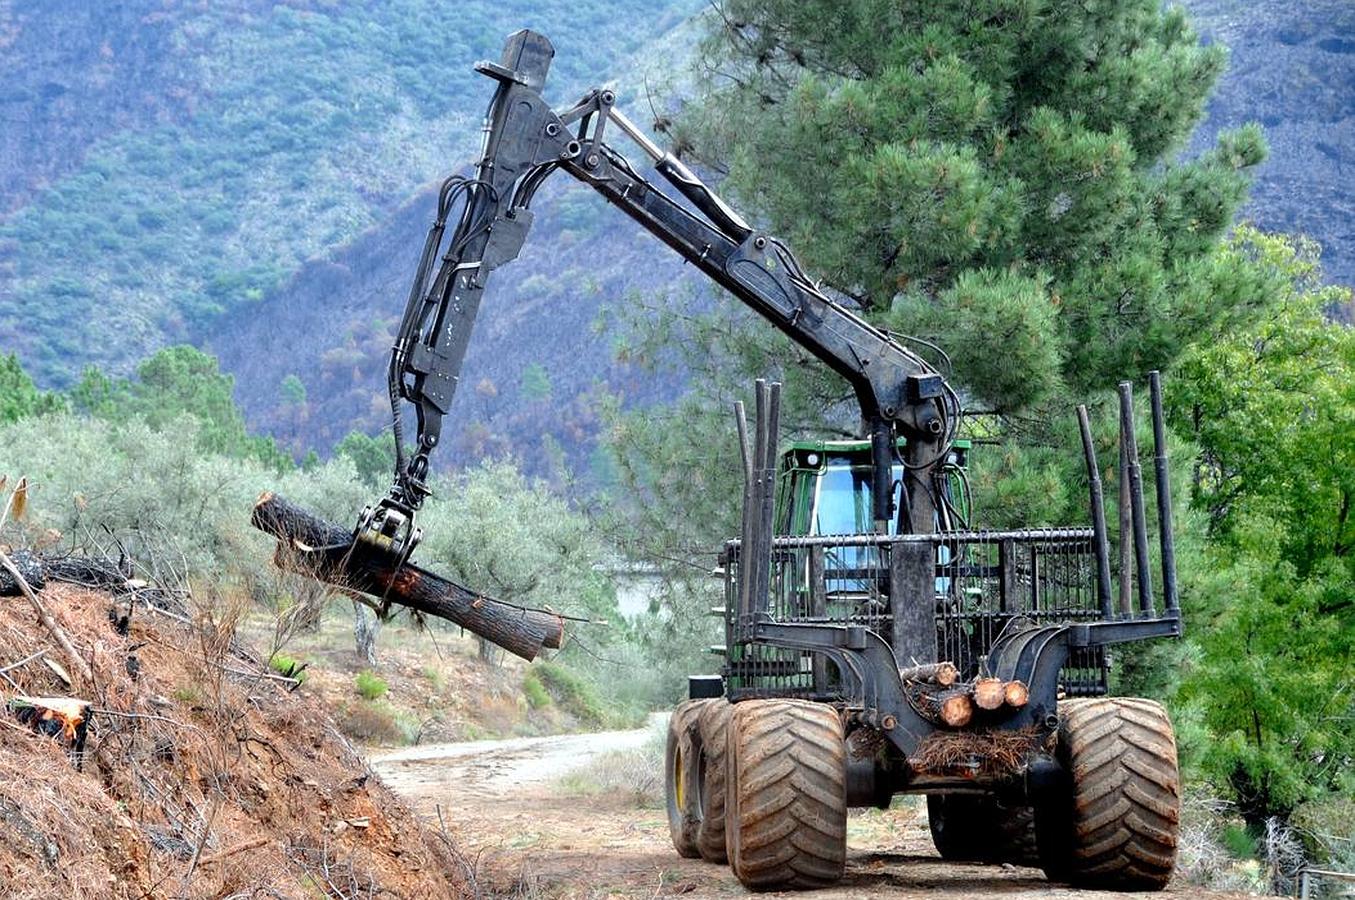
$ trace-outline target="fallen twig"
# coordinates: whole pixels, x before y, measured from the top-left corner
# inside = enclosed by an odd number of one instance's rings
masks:
[[[44,648],[12,664],[0,668],[0,674],[7,673],[41,657],[46,653],[46,649]]]
[[[8,572],[37,613],[40,621],[61,648],[68,661],[86,683],[92,685],[94,681],[94,675],[89,665],[77,652],[64,631],[52,617],[46,607],[33,591],[24,577],[7,554],[0,552],[0,566]]]

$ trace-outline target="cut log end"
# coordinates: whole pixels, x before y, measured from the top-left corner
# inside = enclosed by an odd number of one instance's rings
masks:
[[[1005,687],[1004,698],[1006,705],[1013,707],[1022,707],[1026,705],[1029,699],[1029,691],[1027,686],[1022,682],[1017,679],[1007,683]]]
[[[973,717],[973,705],[968,684],[947,690],[923,693],[919,697],[930,717],[938,720],[948,726],[958,728],[967,725]]]
[[[940,706],[940,718],[949,726],[959,728],[969,723],[973,714],[973,705],[968,694],[964,693],[957,693],[943,699]]]
[[[980,678],[975,682],[973,693],[974,702],[980,709],[993,710],[1003,705],[1006,697],[1005,685],[999,678]]]

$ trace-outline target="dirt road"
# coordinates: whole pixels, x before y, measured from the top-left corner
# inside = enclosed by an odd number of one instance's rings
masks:
[[[723,897],[748,896],[726,867],[679,858],[670,845],[665,814],[655,801],[641,807],[632,791],[585,793],[561,786],[571,772],[584,772],[607,751],[638,750],[655,739],[651,729],[631,731],[477,742],[415,748],[373,757],[372,766],[393,789],[411,799],[420,814],[435,817],[439,805],[449,829],[478,871],[482,888],[488,896],[586,898]],[[846,877],[839,888],[801,896],[816,900],[946,898],[1079,898],[1136,896],[1071,890],[1050,885],[1036,869],[945,863],[936,856],[927,829],[925,806],[915,798],[900,798],[891,810],[854,813],[849,822],[849,856]],[[1165,896],[1227,898],[1246,896],[1206,892],[1185,884]],[[661,792],[661,774],[652,773]]]

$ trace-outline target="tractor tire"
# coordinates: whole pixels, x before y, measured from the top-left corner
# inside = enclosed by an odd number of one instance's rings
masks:
[[[927,799],[929,825],[934,845],[944,860],[960,862],[993,862],[1036,867],[1040,865],[1036,836],[1035,810],[1029,805],[1005,805],[995,797],[959,794],[955,795],[929,795]]]
[[[709,701],[700,713],[698,721],[700,741],[699,779],[701,820],[697,834],[697,844],[701,857],[710,862],[723,863],[727,861],[726,838],[726,796],[728,727],[734,706],[723,699]]]
[[[1045,872],[1052,880],[1067,881],[1079,887],[1125,891],[1162,890],[1170,880],[1175,864],[1179,832],[1180,783],[1174,734],[1168,715],[1159,703],[1139,698],[1092,698],[1065,701],[1059,705],[1058,757],[1071,777],[1065,797],[1040,806],[1040,846]]]
[[[707,701],[690,700],[679,703],[669,718],[665,757],[665,797],[671,840],[680,857],[699,858],[697,839],[701,818],[697,786],[699,752],[696,747],[696,727],[698,718]]]
[[[843,876],[846,854],[846,747],[841,719],[833,707],[804,700],[750,700],[733,706],[728,726],[726,801],[727,855],[735,876],[749,890],[813,889],[832,885]]]

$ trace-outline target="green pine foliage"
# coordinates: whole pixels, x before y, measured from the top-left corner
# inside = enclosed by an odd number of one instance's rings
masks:
[[[990,409],[1017,412],[1067,389],[1082,395],[1125,377],[1167,365],[1190,341],[1228,316],[1233,297],[1218,291],[1212,248],[1245,195],[1250,169],[1264,158],[1264,142],[1255,127],[1224,135],[1215,147],[1192,160],[1176,160],[1226,60],[1222,47],[1201,45],[1180,10],[1165,10],[1154,0],[1084,3],[1001,0],[915,4],[735,0],[724,5],[706,44],[707,92],[679,123],[678,143],[729,169],[727,185],[802,255],[810,270],[859,303],[879,324],[935,340],[951,355],[959,382]]]
[[[59,395],[40,391],[20,363],[16,354],[0,356],[0,423],[12,422],[28,416],[58,411],[64,408],[64,401]]]
[[[1355,499],[1355,331],[1327,319],[1329,312],[1352,296],[1348,289],[1323,285],[1313,244],[1242,228],[1226,248],[1272,286],[1271,303],[1258,322],[1222,340],[1196,346],[1182,361],[1169,390],[1171,424],[1198,448],[1192,473],[1192,502],[1207,519],[1211,541],[1192,578],[1188,607],[1190,639],[1199,646],[1182,675],[1181,697],[1206,728],[1208,744],[1200,751],[1205,772],[1235,797],[1249,825],[1258,833],[1269,816],[1289,817],[1300,805],[1355,792],[1350,763],[1355,753],[1355,561],[1355,528],[1350,510]]]
[[[69,393],[76,410],[114,422],[134,418],[157,430],[172,429],[180,418],[188,415],[196,421],[195,445],[204,451],[230,457],[255,459],[279,470],[289,470],[295,463],[271,438],[251,434],[233,397],[234,377],[221,372],[216,358],[188,345],[178,345],[157,352],[138,366],[136,379],[112,379],[94,367],[88,367]]]

